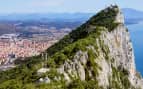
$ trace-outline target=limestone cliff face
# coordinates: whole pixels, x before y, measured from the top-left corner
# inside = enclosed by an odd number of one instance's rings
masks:
[[[80,50],[76,52],[73,58],[64,62],[65,63],[58,68],[57,67],[57,72],[64,75],[65,80],[69,83],[73,81],[73,78],[78,78],[82,81],[86,81],[88,79],[95,79],[98,81],[98,85],[103,87],[105,89],[117,89],[117,84],[119,89],[131,89],[135,88],[136,89],[140,88],[143,89],[143,86],[142,79],[137,76],[137,74],[135,66],[135,60],[131,41],[129,33],[127,29],[124,24],[124,18],[122,13],[119,8],[116,8],[111,6],[110,9],[114,9],[118,11],[116,14],[114,22],[118,23],[118,25],[111,31],[108,30],[108,28],[104,27],[101,28],[105,30],[100,32],[101,33],[99,37],[93,39],[95,39],[94,45],[95,43],[96,47],[96,48],[92,45],[90,45],[86,46],[87,50],[85,51]],[[91,30],[97,27],[97,26],[92,25],[86,30]],[[92,73],[94,72],[95,69],[98,73],[96,74]],[[108,12],[108,9],[106,9],[102,11]],[[91,55],[97,57],[93,57],[91,60]],[[93,63],[89,63],[90,61],[95,62]]]
[[[20,65],[14,69],[10,70],[11,71],[0,72],[1,77],[0,78],[0,89],[9,89],[7,88],[15,89],[15,86],[20,85],[18,89],[23,89],[23,87],[29,87],[24,89],[143,89],[143,82],[142,78],[138,72],[136,72],[135,61],[132,45],[130,38],[129,32],[124,24],[124,19],[123,15],[118,6],[110,6],[98,13],[85,23],[79,27],[75,30],[74,30],[62,39],[57,43],[45,51],[45,59],[43,56],[33,57],[26,61],[21,65]],[[12,84],[14,86],[11,88]],[[35,88],[31,88],[31,86],[34,87]],[[17,77],[12,77],[15,76]]]

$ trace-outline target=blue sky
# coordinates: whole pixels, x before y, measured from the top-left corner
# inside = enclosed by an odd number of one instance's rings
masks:
[[[72,12],[70,13],[79,12],[96,12],[101,9],[106,7],[107,6],[111,5],[109,4],[114,4],[114,3],[118,4],[121,8],[133,8],[138,10],[142,10],[143,12],[143,0],[0,0],[0,13],[41,13],[58,12]]]

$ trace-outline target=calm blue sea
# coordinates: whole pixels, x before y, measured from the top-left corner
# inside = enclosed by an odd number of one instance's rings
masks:
[[[133,45],[135,56],[136,67],[137,69],[142,75],[143,77],[143,21],[142,23],[130,25],[127,25],[128,28],[131,36],[131,38]]]

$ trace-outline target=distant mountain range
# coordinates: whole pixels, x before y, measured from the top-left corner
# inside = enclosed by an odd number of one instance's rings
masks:
[[[14,14],[4,15],[0,15],[0,21],[34,21],[49,22],[61,21],[65,22],[63,21],[68,22],[74,22],[77,21],[75,22],[79,21],[77,22],[81,21],[80,22],[88,20],[89,18],[95,14],[96,13],[48,13],[42,14],[35,13],[31,14]],[[125,18],[125,21],[128,23],[135,23],[141,20],[143,20],[143,11],[141,11],[129,8],[123,8],[122,10],[124,14]]]
[[[141,21],[143,21],[143,11],[141,11],[129,8],[125,8],[123,9],[122,10],[123,14],[124,12],[125,20],[126,24],[133,24],[137,23]]]
[[[51,21],[50,22],[54,20],[55,21],[56,20],[61,21],[65,21],[66,20],[71,21],[71,22],[76,20],[77,21],[83,21],[89,19],[89,17],[90,17],[94,14],[92,13],[48,13],[42,14],[35,13],[31,14],[14,14],[4,15],[0,15],[0,20],[4,21],[3,20],[13,21],[18,20],[23,21],[28,20],[32,21],[30,20],[38,21],[36,20],[40,21],[38,20],[43,21],[49,21],[47,22]]]
[[[75,28],[79,26],[86,21],[96,13],[52,13],[42,14],[38,14],[34,13],[36,14],[14,14],[4,15],[0,15],[0,35],[3,34],[8,33],[12,33],[17,31],[17,27],[21,27],[21,29],[18,28],[19,31],[24,31],[22,30],[28,27],[34,26],[48,28],[54,27],[58,29],[67,28],[75,29]],[[124,13],[125,19],[125,23],[128,24],[135,24],[141,21],[143,21],[143,11],[139,11],[134,9],[129,8],[126,8],[122,9],[122,11]]]
[[[121,10],[123,11],[125,17],[128,18],[143,18],[143,11],[141,11],[129,8],[125,8]]]

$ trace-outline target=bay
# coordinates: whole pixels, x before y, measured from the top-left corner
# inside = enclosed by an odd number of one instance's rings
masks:
[[[135,58],[136,67],[137,71],[139,71],[143,77],[143,22],[141,22],[141,23],[129,25],[127,25],[128,29],[130,33],[131,39],[133,46]]]

